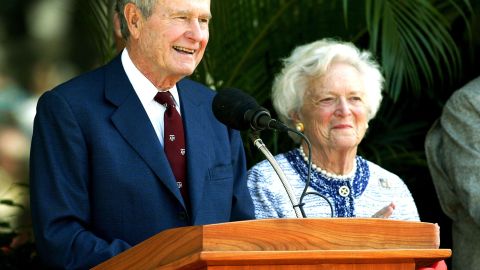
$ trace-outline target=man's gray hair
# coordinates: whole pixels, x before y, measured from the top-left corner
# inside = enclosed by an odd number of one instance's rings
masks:
[[[118,15],[120,19],[120,25],[122,36],[124,39],[128,39],[129,35],[130,35],[127,23],[124,14],[124,8],[126,4],[131,3],[135,4],[141,11],[143,16],[147,18],[151,15],[155,6],[157,2],[157,0],[116,0],[115,11],[118,12]]]

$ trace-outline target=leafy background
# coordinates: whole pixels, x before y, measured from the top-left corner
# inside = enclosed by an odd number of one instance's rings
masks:
[[[423,145],[427,130],[439,116],[443,105],[452,92],[480,74],[478,66],[480,62],[480,0],[474,0],[293,0],[212,0],[211,9],[213,16],[210,26],[210,40],[204,59],[192,77],[218,90],[228,87],[240,88],[251,95],[275,116],[270,101],[270,90],[274,76],[281,69],[281,59],[287,57],[296,46],[326,37],[335,38],[355,43],[358,47],[370,50],[381,64],[386,80],[383,104],[375,119],[371,121],[369,130],[359,149],[359,153],[368,159],[401,176],[409,187],[416,201],[422,221],[437,223],[441,226],[441,248],[451,248],[451,222],[441,211],[426,163]],[[78,74],[106,62],[116,54],[111,22],[113,0],[76,0],[70,12],[73,25],[65,55],[79,66]],[[293,146],[292,141],[284,134],[264,130],[260,136],[273,154],[290,150]],[[245,131],[243,135],[249,167],[265,158],[251,145]]]

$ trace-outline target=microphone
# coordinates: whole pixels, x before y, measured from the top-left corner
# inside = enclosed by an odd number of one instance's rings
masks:
[[[266,109],[258,105],[258,104],[254,98],[240,90],[235,88],[227,88],[219,91],[213,100],[212,109],[214,114],[217,119],[224,124],[234,129],[241,130],[253,129],[254,131],[258,131],[266,129],[273,129],[281,131],[286,131],[290,130],[288,127],[279,121],[271,118],[270,112]]]
[[[227,126],[234,129],[241,130],[253,129],[254,131],[258,131],[266,129],[273,129],[286,132],[292,132],[298,135],[307,142],[308,149],[311,149],[311,144],[307,137],[302,133],[288,127],[279,121],[272,119],[268,110],[258,105],[255,99],[237,88],[227,88],[219,91],[213,100],[212,106],[212,110],[216,118],[221,122]],[[303,200],[306,195],[313,192],[306,192],[310,182],[311,174],[311,151],[309,151],[309,162],[308,173],[304,189],[298,202],[296,199],[292,188],[281,168],[273,156],[259,137],[259,133],[253,133],[248,135],[254,144],[265,156],[272,166],[279,177],[286,191],[292,205],[297,218],[306,217],[303,207]],[[332,205],[329,202],[331,210],[333,214]]]

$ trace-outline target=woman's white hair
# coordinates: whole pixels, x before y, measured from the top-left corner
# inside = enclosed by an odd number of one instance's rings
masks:
[[[300,46],[294,49],[290,57],[283,59],[284,68],[281,71],[275,78],[272,89],[272,99],[273,105],[281,121],[293,128],[294,123],[292,122],[291,113],[298,112],[303,105],[303,98],[306,91],[310,86],[309,83],[314,79],[323,76],[326,72],[331,64],[335,62],[341,62],[351,65],[359,71],[363,79],[366,98],[366,104],[368,111],[367,119],[370,120],[374,117],[378,110],[382,99],[382,89],[384,79],[380,71],[380,67],[368,51],[360,51],[356,46],[349,42],[342,42],[331,39],[323,39],[304,45]]]

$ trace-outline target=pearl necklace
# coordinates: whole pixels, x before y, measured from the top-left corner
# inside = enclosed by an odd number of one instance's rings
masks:
[[[345,175],[339,175],[332,173],[329,172],[321,168],[312,162],[312,168],[318,172],[330,178],[338,179],[343,180],[351,178],[353,179],[354,176],[356,171],[356,162],[354,159],[353,167],[352,171],[349,173]],[[300,146],[299,149],[299,151],[305,162],[308,164],[308,158],[304,152],[303,147],[304,146]]]

